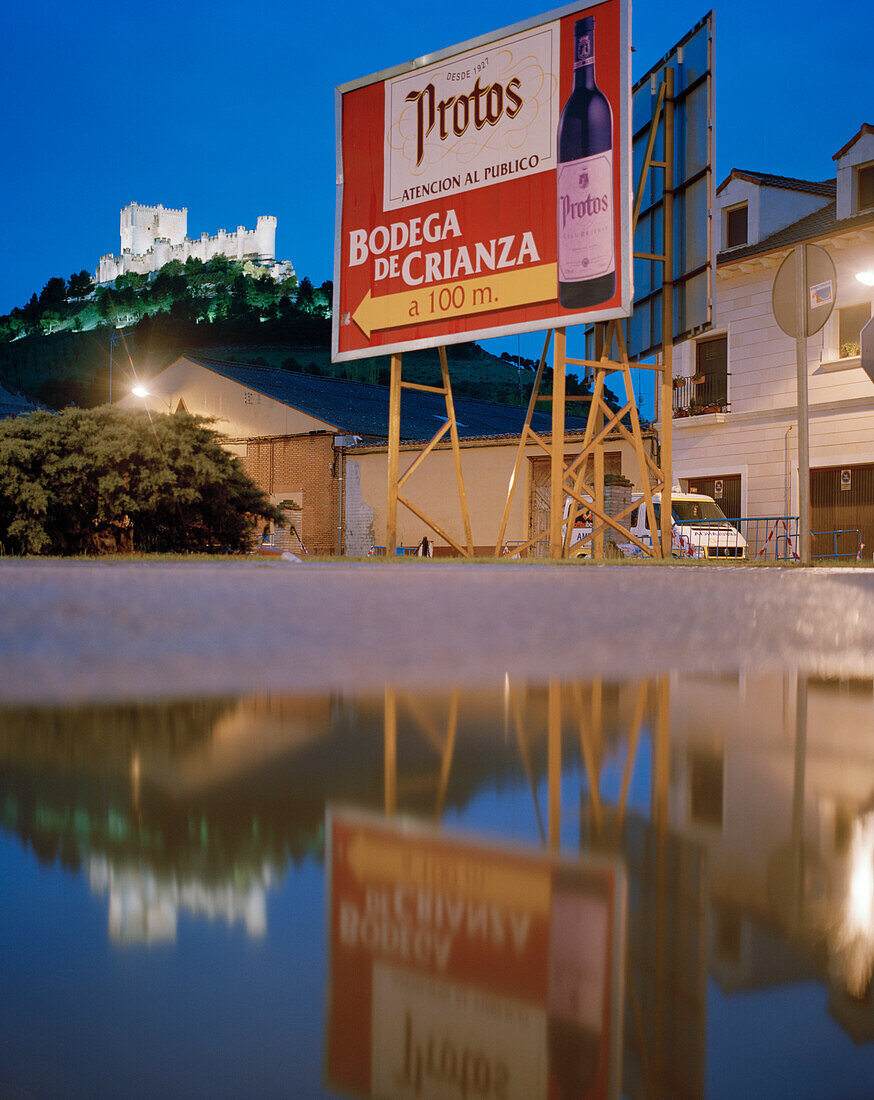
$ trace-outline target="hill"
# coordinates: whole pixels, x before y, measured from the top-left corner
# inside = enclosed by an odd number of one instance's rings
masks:
[[[387,385],[390,368],[387,355],[339,364],[330,362],[331,283],[315,288],[308,278],[276,281],[251,262],[237,262],[220,255],[204,264],[200,260],[173,261],[151,276],[132,274],[119,277],[115,283],[94,288],[86,271],[71,275],[69,281],[55,276],[25,305],[0,318],[0,383],[56,409],[72,404],[91,408],[118,396],[137,377],[148,377],[184,352]],[[535,362],[504,354],[500,359],[473,342],[448,347],[454,393],[511,404],[526,403],[534,377]],[[441,383],[436,349],[405,354],[404,378],[425,384]],[[585,391],[569,377],[569,393]]]

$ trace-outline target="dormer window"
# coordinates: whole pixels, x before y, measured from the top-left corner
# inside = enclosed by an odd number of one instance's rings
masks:
[[[874,210],[874,163],[859,167],[856,171],[857,197],[857,211],[861,213],[867,210]]]
[[[725,248],[730,249],[748,244],[748,207],[747,202],[725,210]]]

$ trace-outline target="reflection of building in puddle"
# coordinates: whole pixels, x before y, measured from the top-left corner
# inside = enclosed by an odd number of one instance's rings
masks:
[[[753,989],[815,977],[830,982],[830,1010],[856,1038],[874,1039],[874,1006],[871,995],[871,971],[874,958],[874,830],[870,810],[874,788],[874,684],[871,680],[805,679],[779,675],[748,675],[723,679],[675,676],[671,699],[671,816],[674,827],[704,843],[709,855],[713,919],[710,969],[725,990]]]
[[[210,920],[224,920],[230,927],[241,922],[250,938],[260,938],[266,933],[266,893],[274,876],[266,864],[259,872],[249,871],[247,883],[225,882],[212,885],[194,880],[158,874],[144,867],[114,866],[107,858],[94,856],[88,862],[89,885],[94,893],[109,898],[109,933],[112,941],[121,944],[151,944],[175,941],[179,913]]]

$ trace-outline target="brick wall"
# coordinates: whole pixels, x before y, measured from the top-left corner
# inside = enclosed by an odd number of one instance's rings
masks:
[[[303,511],[288,513],[310,554],[336,554],[339,492],[332,433],[311,433],[306,435],[277,437],[247,441],[244,466],[257,485],[274,498],[287,494],[300,499]],[[298,542],[285,531],[277,533],[276,545],[296,551],[300,549]]]

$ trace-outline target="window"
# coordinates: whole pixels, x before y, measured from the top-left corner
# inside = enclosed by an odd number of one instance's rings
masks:
[[[839,309],[839,358],[845,358],[859,355],[861,350],[860,339],[861,330],[871,317],[871,306],[869,302],[858,305]]]
[[[690,770],[690,815],[693,823],[721,829],[723,822],[723,759],[721,754],[715,755],[699,751],[692,751],[689,758]]]
[[[857,168],[856,176],[857,190],[857,210],[860,212],[874,207],[874,163]]]
[[[731,248],[739,247],[748,243],[748,206],[745,204],[725,210],[725,248]]]
[[[727,336],[721,336],[716,338],[698,342],[696,346],[696,368],[694,394],[692,404],[697,411],[714,407],[723,409],[727,403]]]

